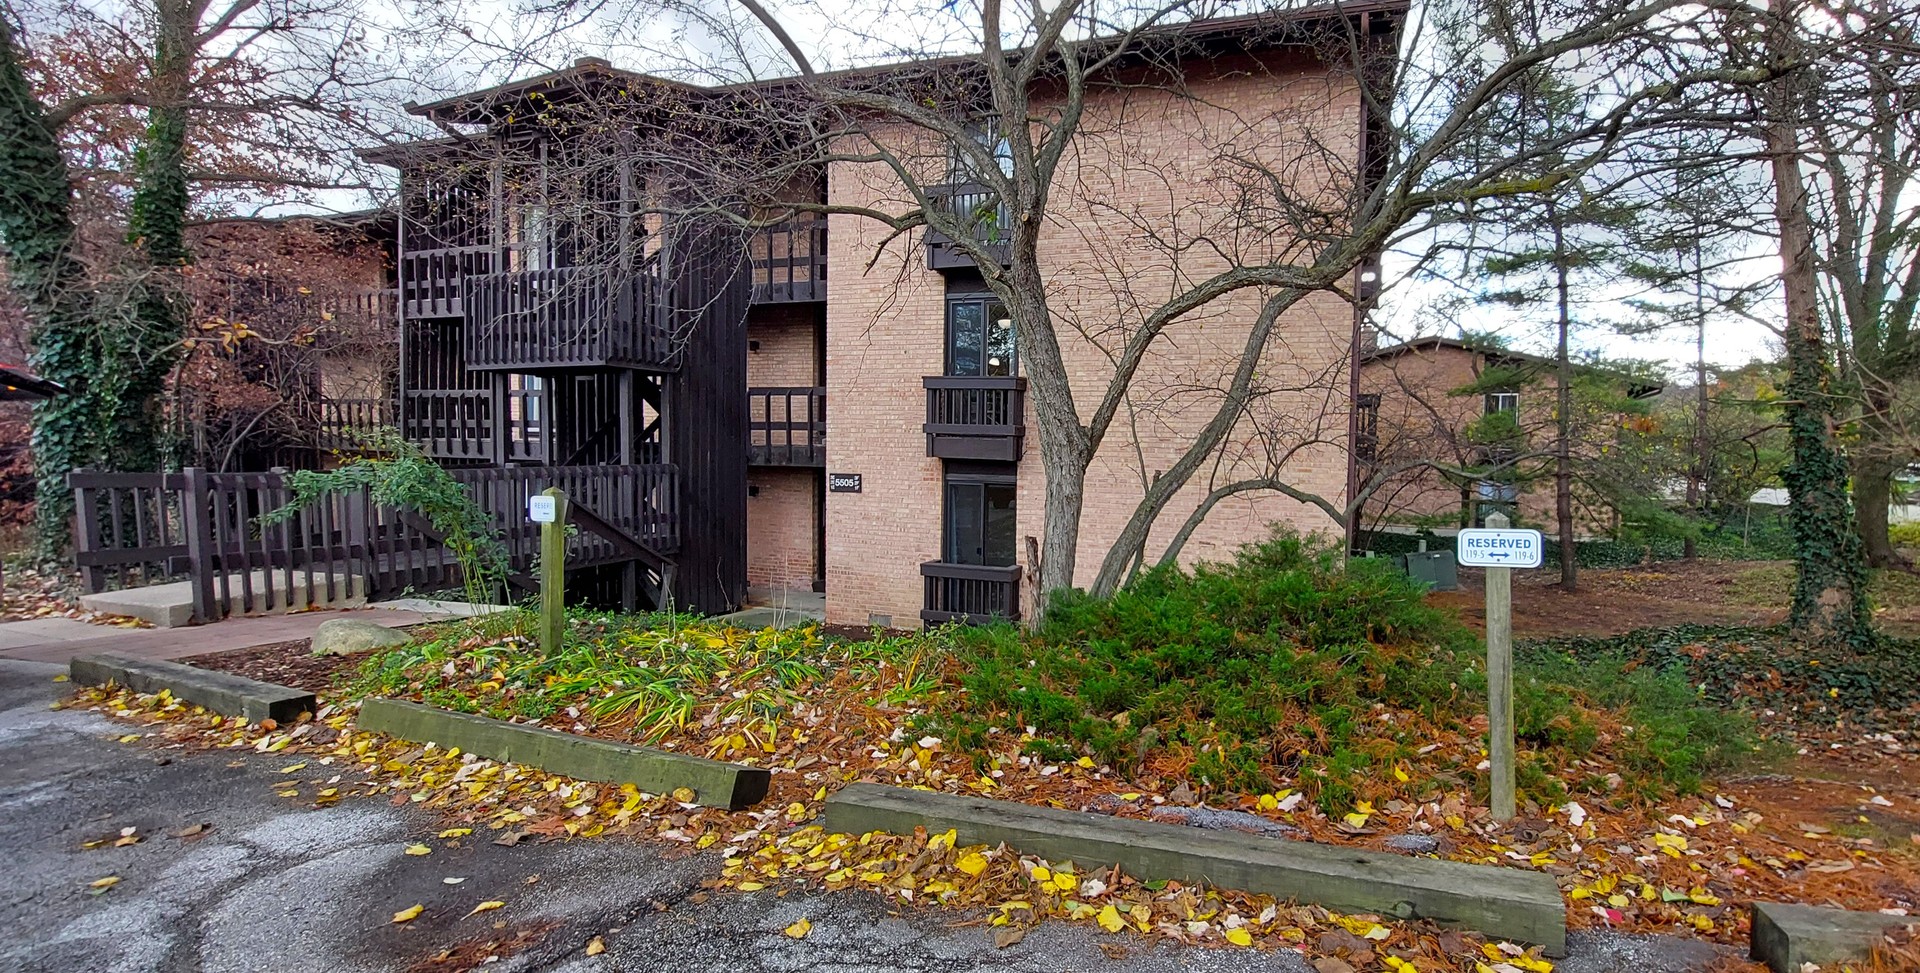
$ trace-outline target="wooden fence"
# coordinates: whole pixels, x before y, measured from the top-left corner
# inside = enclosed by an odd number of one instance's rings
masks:
[[[390,597],[406,591],[442,591],[461,584],[460,567],[441,534],[417,513],[376,503],[363,489],[331,495],[300,506],[289,517],[269,523],[262,518],[293,500],[286,473],[214,473],[190,468],[178,473],[103,473],[79,470],[68,477],[76,497],[75,558],[89,591],[186,579],[192,584],[195,621],[304,607],[355,596]],[[679,545],[677,469],[664,463],[626,466],[468,469],[450,471],[490,516],[505,546],[513,584],[526,589],[538,544],[538,530],[526,518],[526,498],[551,486],[566,491],[579,515],[571,519],[580,529],[569,541],[569,569],[623,564],[630,568],[630,589],[655,601],[672,585],[669,555]]]

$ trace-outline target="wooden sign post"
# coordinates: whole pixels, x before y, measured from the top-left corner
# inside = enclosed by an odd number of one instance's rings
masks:
[[[1513,707],[1513,656],[1511,626],[1511,570],[1538,566],[1542,563],[1543,541],[1538,531],[1509,529],[1508,517],[1496,512],[1486,517],[1487,529],[1463,529],[1457,537],[1457,557],[1460,565],[1485,567],[1487,671],[1489,689],[1490,806],[1494,819],[1501,822],[1510,821],[1516,814],[1515,779],[1515,727]]]
[[[567,518],[567,496],[559,488],[549,488],[529,500],[529,519],[541,525],[540,552],[540,589],[541,597],[539,643],[542,655],[551,656],[562,650],[565,628],[564,573],[565,567],[565,526]]]

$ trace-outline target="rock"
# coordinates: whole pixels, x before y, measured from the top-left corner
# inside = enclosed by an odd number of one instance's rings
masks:
[[[1269,837],[1300,839],[1306,837],[1305,833],[1297,828],[1242,811],[1214,809],[1202,806],[1192,807],[1160,806],[1148,812],[1153,820],[1165,823],[1175,823],[1207,830],[1232,831]]]
[[[1168,796],[1168,801],[1175,805],[1191,805],[1197,800],[1193,791],[1185,782],[1181,782]]]
[[[1415,854],[1428,854],[1436,852],[1440,846],[1438,840],[1430,836],[1415,834],[1400,834],[1387,837],[1383,842],[1386,847],[1397,852]]]
[[[405,644],[412,640],[407,633],[357,619],[333,619],[322,623],[311,638],[312,654],[316,656],[337,656],[352,655]]]

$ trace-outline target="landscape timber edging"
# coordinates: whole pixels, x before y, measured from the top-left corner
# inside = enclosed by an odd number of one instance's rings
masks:
[[[695,793],[694,803],[737,811],[764,800],[771,781],[766,769],[640,747],[387,698],[364,699],[356,722],[360,728],[418,743],[431,743],[495,760],[520,764],[580,780],[630,784],[648,793],[667,794],[684,787]]]
[[[1144,881],[1170,880],[1269,895],[1283,901],[1315,904],[1337,912],[1378,914],[1404,920],[1422,919],[1543,947],[1550,956],[1561,956],[1566,950],[1565,906],[1554,878],[1542,872],[1429,859],[1301,841],[1270,838],[858,782],[842,788],[828,799],[824,823],[828,832],[860,835],[875,831],[906,835],[923,826],[929,834],[955,830],[959,846],[1005,844],[1019,852],[1093,868],[1116,863],[1126,874]]]
[[[95,654],[73,658],[69,665],[69,679],[77,684],[100,685],[116,684],[139,693],[169,692],[172,697],[224,716],[240,716],[254,723],[269,719],[290,725],[303,714],[317,711],[316,695],[308,691],[254,680],[229,673],[160,660],[141,659],[111,654]]]
[[[1866,959],[1880,936],[1889,929],[1920,923],[1920,918],[1783,903],[1755,901],[1751,905],[1751,959],[1763,963],[1778,973],[1799,973],[1806,964],[1827,964]]]

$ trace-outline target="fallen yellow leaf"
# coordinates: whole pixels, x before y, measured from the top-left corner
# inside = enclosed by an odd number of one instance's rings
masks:
[[[977,877],[983,873],[988,866],[988,861],[981,853],[973,852],[963,856],[955,862],[955,868],[970,876]]]
[[[810,932],[812,927],[809,920],[803,918],[786,927],[784,934],[788,937],[794,939],[804,939]]]
[[[1117,933],[1126,928],[1126,923],[1120,916],[1114,905],[1108,904],[1098,912],[1096,919],[1101,928],[1110,933]]]
[[[439,833],[438,837],[442,839],[450,839],[468,836],[472,834],[472,828],[450,828]]]
[[[586,955],[591,956],[598,955],[604,952],[606,947],[602,938],[598,936],[594,936],[587,944],[584,951]]]
[[[496,910],[504,906],[504,901],[496,900],[488,900],[480,903],[473,908],[467,915],[469,917],[478,913]]]
[[[423,844],[413,844],[406,847],[405,854],[409,856],[423,856],[430,855],[432,851],[431,848]]]
[[[117,884],[120,880],[120,876],[114,875],[101,878],[89,883],[90,887],[97,889],[104,889]]]
[[[1226,931],[1224,935],[1227,941],[1233,945],[1245,947],[1252,945],[1252,936],[1244,927],[1237,927]]]
[[[393,914],[392,923],[398,924],[411,921],[423,913],[424,905],[417,904]]]

